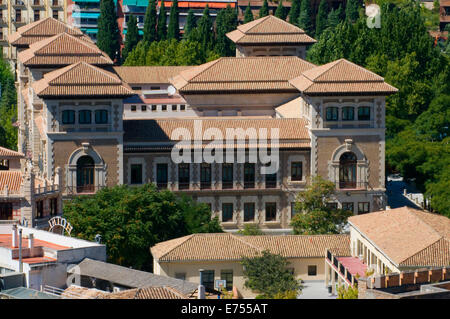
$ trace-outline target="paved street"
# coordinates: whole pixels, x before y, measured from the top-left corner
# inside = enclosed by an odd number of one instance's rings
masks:
[[[298,297],[298,299],[336,299],[336,296],[329,296],[328,291],[328,290],[325,286],[325,282],[323,281],[310,281],[303,283],[304,288],[301,293]]]

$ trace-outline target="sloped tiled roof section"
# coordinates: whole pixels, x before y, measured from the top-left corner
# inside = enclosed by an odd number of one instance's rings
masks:
[[[32,44],[31,44],[29,49],[23,51],[18,54],[18,59],[26,66],[30,67],[35,66],[51,66],[56,67],[61,66],[65,66],[82,61],[94,65],[103,66],[112,65],[113,62],[106,53],[102,52],[95,44],[78,37],[69,34],[65,32]]]
[[[295,56],[280,56],[278,57],[247,57],[243,58],[229,57],[224,57],[208,63],[183,71],[177,77],[172,78],[171,83],[182,93],[206,93],[229,92],[297,92],[297,89],[289,83],[289,80],[298,77],[305,71],[316,66]]]
[[[272,15],[267,16],[239,26],[237,29],[231,32],[227,33],[227,37],[234,42],[241,45],[250,44],[312,44],[316,42],[316,40],[306,34],[305,31],[287,22]]]
[[[290,80],[289,83],[306,95],[364,95],[368,94],[375,95],[387,95],[395,93],[398,91],[396,88],[386,83],[382,77],[364,68],[344,59],[340,59],[330,63],[307,70],[297,77]]]
[[[114,70],[124,82],[131,84],[138,84],[161,83],[165,84],[170,83],[169,79],[177,75],[181,72],[193,67],[191,66],[115,66]]]
[[[81,30],[72,27],[52,17],[49,17],[44,19],[34,22],[18,28],[16,32],[8,37],[8,40],[11,45],[18,47],[27,47],[33,43],[43,40],[43,39],[57,35],[57,34],[65,32],[74,36],[80,37],[84,36]]]
[[[139,288],[122,291],[114,293],[100,295],[98,299],[188,299],[188,297],[175,289],[168,287],[146,287],[144,288]]]
[[[215,234],[195,234],[157,244],[151,248],[152,256],[162,262],[191,261],[217,261],[230,260],[237,261],[242,259],[242,257],[249,257],[258,255],[264,250],[268,250],[273,253],[279,254],[287,258],[302,258],[325,257],[326,249],[339,250],[341,255],[350,256],[350,240],[348,235],[318,235],[306,236],[298,235],[276,236],[269,235],[261,236],[240,236],[227,233],[217,233]]]
[[[0,171],[0,192],[4,190],[6,186],[7,187],[9,191],[16,192],[20,190],[23,178],[22,177],[22,172],[20,171]]]
[[[46,74],[45,73],[44,78],[32,84],[32,86],[38,96],[44,98],[77,97],[83,98],[100,97],[122,97],[131,96],[134,94],[127,84],[123,83],[117,75],[105,70],[83,62],[79,62]]]
[[[195,132],[200,132],[201,127],[201,137],[203,142],[208,142],[212,140],[212,135],[208,141],[205,134],[206,130],[215,129],[220,131],[224,139],[227,137],[227,130],[238,133],[240,128],[245,135],[233,137],[235,141],[244,143],[244,138],[246,143],[246,148],[252,142],[258,141],[258,145],[262,146],[261,142],[260,129],[265,129],[267,133],[267,142],[273,146],[277,142],[271,140],[273,130],[278,128],[278,139],[280,148],[306,148],[310,147],[310,139],[305,120],[298,118],[261,118],[257,119],[253,118],[211,118],[203,119],[166,119],[144,120],[124,120],[124,127],[125,132],[124,141],[128,146],[134,143],[147,142],[147,143],[158,142],[177,142],[181,140],[183,136],[176,134],[181,129],[185,130],[189,133],[192,140],[196,140],[196,136]],[[213,136],[216,140],[219,137]]]
[[[384,254],[396,264],[400,266],[446,266],[450,264],[450,219],[444,216],[406,207],[394,209],[356,216],[349,217],[349,222],[354,226],[379,248]]]
[[[0,146],[0,158],[20,158],[24,157],[24,154],[21,153],[16,151],[5,148]]]

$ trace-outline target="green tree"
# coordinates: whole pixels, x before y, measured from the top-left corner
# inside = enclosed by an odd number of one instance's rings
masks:
[[[139,41],[139,37],[136,17],[134,15],[130,15],[127,25],[127,32],[125,41],[125,45],[122,53],[123,59],[126,59],[129,53],[135,48]]]
[[[313,29],[312,16],[312,12],[311,8],[310,1],[304,0],[301,3],[300,12],[297,25],[302,29],[309,35],[313,35]]]
[[[151,271],[152,267],[152,258],[148,248],[159,242],[187,235],[193,232],[222,232],[217,218],[211,220],[211,212],[205,204],[197,205],[189,198],[180,198],[170,191],[157,191],[153,185],[145,185],[141,187],[130,187],[123,185],[110,188],[102,189],[94,195],[77,197],[65,203],[64,208],[64,215],[74,228],[72,232],[76,237],[92,241],[97,234],[101,235],[102,243],[106,244],[108,261],[121,265]]]
[[[116,8],[113,0],[102,0],[100,4],[100,15],[97,22],[98,28],[97,39],[97,43],[98,48],[108,54],[109,57],[113,60],[120,61],[120,35],[117,20]]]
[[[343,15],[343,10],[341,5],[339,5],[338,9],[332,9],[329,13],[327,19],[327,26],[333,28],[337,26],[342,20],[341,16]]]
[[[278,18],[283,19],[281,20],[286,20],[286,16],[287,18],[285,7],[283,5],[283,1],[281,0],[280,1],[275,12],[275,16]]]
[[[167,18],[164,0],[162,0],[158,17],[157,30],[157,39],[158,41],[165,40],[167,37]]]
[[[143,40],[149,43],[157,40],[157,12],[155,0],[150,0],[148,5],[146,11],[144,19]]]
[[[326,0],[321,0],[320,4],[319,5],[318,12],[316,18],[316,29],[315,36],[318,38],[327,27],[328,21],[328,5]]]
[[[347,221],[347,218],[351,216],[352,212],[332,208],[329,204],[335,194],[335,186],[333,182],[326,180],[319,176],[315,176],[310,184],[305,191],[298,194],[296,201],[295,208],[299,213],[294,216],[291,221],[291,225],[295,234],[336,234],[341,233],[344,226]]]
[[[189,9],[185,25],[184,26],[184,32],[183,37],[184,39],[188,39],[191,32],[197,26],[195,17],[194,12],[192,9]]]
[[[196,30],[191,32],[194,38],[200,43],[203,53],[206,57],[208,51],[212,50],[214,46],[214,36],[212,30],[213,25],[212,21],[210,17],[209,7],[207,4],[201,17],[198,21]]]
[[[344,285],[340,286],[339,286],[337,290],[338,296],[337,294],[337,299],[358,299],[358,289],[355,284],[355,286],[348,286],[347,288]]]
[[[260,235],[264,235],[264,234],[260,228],[257,225],[253,224],[245,224],[243,229],[238,230],[238,234],[246,236],[253,236]]]
[[[254,20],[254,17],[250,6],[250,2],[249,2],[247,7],[246,8],[244,15],[244,19],[243,23],[245,24]]]
[[[291,4],[291,8],[288,15],[289,19],[289,22],[292,24],[297,25],[300,12],[301,2],[301,0],[292,0]]]
[[[232,9],[230,5],[227,5],[228,8],[220,10],[217,16],[216,21],[216,38],[215,51],[221,56],[235,56],[235,46],[233,42],[226,36],[227,33],[232,31],[236,29],[237,25],[237,14],[236,10]]]
[[[273,254],[268,251],[263,251],[262,254],[254,257],[243,257],[241,263],[244,268],[244,275],[245,281],[244,286],[260,294],[260,297],[270,299],[287,295],[291,292],[295,292],[296,295],[301,291],[302,287],[299,281],[295,279],[294,275],[289,271],[288,267],[289,263],[286,258],[276,254]]]
[[[346,9],[345,11],[346,15],[346,19],[350,22],[355,22],[359,17],[359,13],[360,5],[359,0],[348,0],[346,4]]]
[[[15,150],[17,150],[17,137],[18,133],[17,128],[13,126],[13,123],[17,121],[17,95],[13,73],[9,64],[4,59],[0,57],[0,85],[1,91],[0,110],[0,146]]]
[[[180,38],[179,25],[179,17],[178,0],[173,0],[170,12],[169,23],[167,35],[168,39],[174,39],[179,40]]]
[[[269,11],[268,4],[267,0],[264,0],[263,4],[260,9],[259,14],[259,18],[261,18],[269,15]]]
[[[445,137],[449,136],[450,118],[450,95],[441,95],[432,100],[427,110],[420,114],[420,116],[415,120],[415,125],[420,135],[427,136],[429,140],[434,141],[442,141]]]

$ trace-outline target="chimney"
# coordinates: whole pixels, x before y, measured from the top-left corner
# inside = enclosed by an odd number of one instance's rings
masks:
[[[200,280],[198,288],[198,299],[205,299],[205,288],[202,284],[203,280],[203,269],[199,269],[200,276]]]
[[[28,248],[32,249],[33,247],[34,249],[34,236],[31,232],[28,236],[29,237],[28,244]]]
[[[17,226],[18,225],[14,224],[12,226],[12,247],[17,247],[18,245],[18,239]]]

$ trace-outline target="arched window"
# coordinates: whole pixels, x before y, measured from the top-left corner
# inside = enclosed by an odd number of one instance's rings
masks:
[[[339,186],[342,190],[342,188],[356,188],[356,182],[357,178],[356,173],[356,168],[357,160],[356,155],[352,152],[346,152],[341,155],[339,162]]]
[[[77,193],[94,192],[94,168],[95,166],[94,161],[91,156],[85,155],[78,159],[77,164]]]

